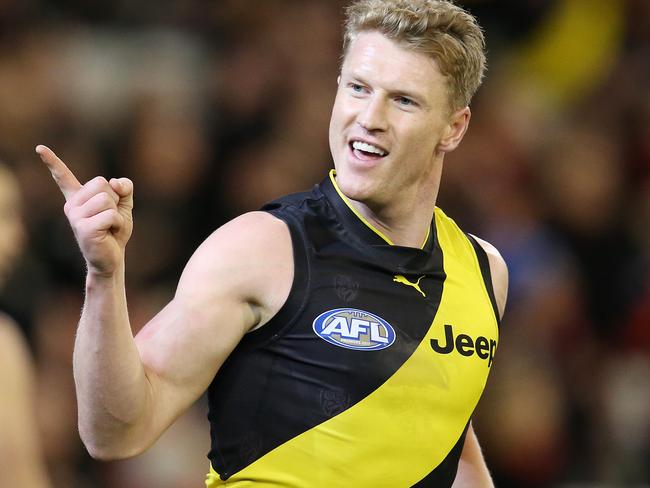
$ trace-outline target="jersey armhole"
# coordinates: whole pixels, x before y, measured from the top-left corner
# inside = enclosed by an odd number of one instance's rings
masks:
[[[289,293],[285,302],[278,311],[267,323],[245,335],[240,343],[241,347],[257,347],[277,339],[287,330],[291,327],[304,308],[310,287],[310,272],[309,263],[305,240],[299,230],[298,226],[294,224],[292,216],[285,207],[284,212],[278,212],[273,208],[265,211],[282,221],[287,225],[291,236],[294,271],[293,279]]]
[[[483,248],[471,234],[466,233],[466,235],[473,247],[478,260],[479,266],[489,298],[491,303],[498,326],[500,327],[501,320],[500,315],[495,297],[489,262],[487,254]]]

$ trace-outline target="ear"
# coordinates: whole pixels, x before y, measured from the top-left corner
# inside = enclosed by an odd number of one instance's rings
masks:
[[[471,109],[467,106],[458,110],[451,115],[449,122],[446,128],[445,132],[438,145],[438,150],[442,152],[451,152],[460,144],[468,128],[471,115]]]
[[[341,80],[341,76],[340,74],[337,78],[337,85],[339,85]]]

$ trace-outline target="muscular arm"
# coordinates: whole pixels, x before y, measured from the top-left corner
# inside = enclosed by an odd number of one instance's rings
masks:
[[[490,488],[494,486],[481,451],[480,446],[472,425],[470,424],[461,456],[457,476],[453,484],[453,488]],[[477,241],[483,248],[487,254],[495,297],[499,313],[502,318],[506,306],[508,287],[508,272],[506,263],[496,248],[489,243],[474,236]]]
[[[132,183],[125,179],[108,181],[98,177],[82,186],[67,167],[48,149],[42,146],[37,149],[66,198],[65,210],[87,264],[86,297],[75,345],[73,366],[77,393],[80,435],[91,455],[103,459],[115,459],[133,456],[147,449],[176,418],[186,410],[204,391],[221,365],[246,332],[268,320],[280,307],[288,294],[293,276],[291,242],[287,226],[267,213],[256,212],[245,215],[221,227],[199,247],[184,270],[173,300],[148,323],[134,339],[129,321],[124,281],[124,250],[131,233]]]
[[[78,333],[74,358],[75,376],[80,402],[79,419],[81,436],[92,455],[104,459],[124,458],[140,453],[150,446],[174,420],[188,408],[205,390],[221,365],[246,332],[269,319],[283,301],[282,294],[288,291],[292,277],[290,236],[284,224],[266,213],[251,213],[234,220],[217,231],[198,249],[185,268],[173,300],[148,323],[134,339],[129,326],[122,277],[108,281],[89,277],[85,307]]]

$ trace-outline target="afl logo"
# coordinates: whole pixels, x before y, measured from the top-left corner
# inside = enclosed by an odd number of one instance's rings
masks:
[[[330,343],[340,347],[357,350],[381,350],[389,347],[394,343],[396,336],[392,327],[388,322],[374,314],[360,310],[348,308],[341,308],[322,313],[313,321],[313,330],[320,337]]]

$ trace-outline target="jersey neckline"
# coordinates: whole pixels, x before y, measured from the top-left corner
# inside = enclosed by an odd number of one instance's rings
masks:
[[[367,243],[374,246],[389,246],[395,248],[411,249],[415,251],[423,251],[429,253],[435,249],[436,245],[435,210],[433,219],[428,229],[425,240],[420,248],[401,246],[394,244],[391,239],[373,225],[352,205],[347,196],[343,194],[335,179],[336,173],[336,169],[331,169],[328,176],[320,185],[321,189],[324,194],[334,207],[346,226],[350,227]]]

